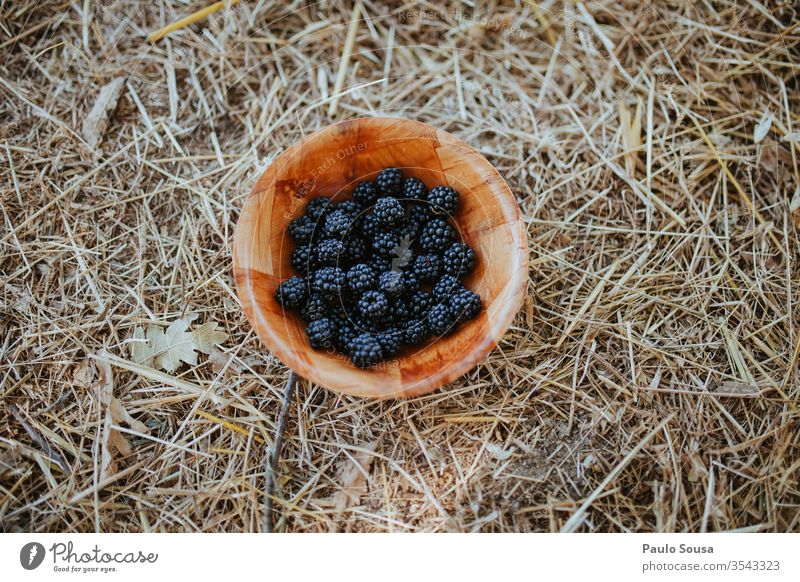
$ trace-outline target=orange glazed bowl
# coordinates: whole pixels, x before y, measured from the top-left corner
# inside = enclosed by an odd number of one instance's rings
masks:
[[[233,266],[237,292],[247,317],[266,347],[300,376],[331,389],[351,395],[380,398],[404,397],[428,393],[464,374],[486,357],[506,332],[522,302],[528,276],[528,249],[526,233],[514,195],[495,168],[479,153],[450,134],[420,122],[390,118],[361,118],[338,122],[302,139],[276,158],[260,176],[244,204],[236,229],[233,251]],[[347,199],[358,182],[373,179],[384,167],[401,167],[406,177],[415,176],[428,186],[447,185],[460,192],[460,207],[451,219],[464,241],[475,251],[476,267],[464,280],[465,286],[480,294],[484,308],[478,317],[461,325],[453,334],[432,339],[422,345],[403,349],[398,356],[367,369],[358,369],[342,354],[311,349],[302,319],[293,312],[285,311],[275,300],[277,285],[295,274],[289,262],[294,245],[286,230],[290,222],[303,214],[308,200],[325,195],[336,201]]]

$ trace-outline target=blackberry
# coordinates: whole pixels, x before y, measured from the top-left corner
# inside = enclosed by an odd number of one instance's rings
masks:
[[[389,328],[379,333],[375,334],[375,338],[380,345],[383,358],[390,358],[395,356],[399,352],[401,345],[401,335],[399,331],[395,329]]]
[[[378,333],[380,330],[380,325],[373,321],[365,318],[359,315],[353,321],[354,327],[357,334],[365,333],[374,334]]]
[[[376,272],[382,272],[386,271],[391,270],[393,261],[392,257],[388,256],[373,254],[369,261],[370,267],[371,265]]]
[[[350,355],[354,364],[360,368],[366,368],[379,362],[383,356],[380,344],[373,336],[368,333],[362,333],[351,340],[348,345]]]
[[[414,273],[410,271],[405,271],[402,275],[403,289],[403,293],[410,294],[419,291],[420,287],[420,283],[418,279]]]
[[[390,311],[388,318],[392,323],[397,324],[402,323],[410,317],[411,312],[409,306],[403,301],[398,299],[391,304]]]
[[[306,207],[305,214],[307,216],[316,223],[318,221],[334,206],[330,198],[324,197],[317,197],[309,202]]]
[[[315,222],[307,216],[301,216],[299,218],[292,220],[288,228],[288,232],[295,242],[299,244],[309,243],[313,236],[315,229]]]
[[[451,313],[460,321],[470,320],[476,317],[480,312],[482,308],[481,299],[479,295],[468,289],[461,289],[454,294],[450,299],[449,306]]]
[[[432,211],[437,214],[453,215],[457,209],[459,204],[459,194],[453,189],[448,186],[437,186],[428,193],[427,199],[431,206]]]
[[[383,197],[378,199],[374,206],[373,213],[379,225],[386,227],[391,227],[399,224],[405,217],[404,205],[395,198],[387,197]]]
[[[312,348],[316,350],[329,349],[335,346],[337,332],[337,328],[334,322],[328,318],[320,318],[309,323],[306,330],[307,335]]]
[[[408,304],[411,315],[415,318],[424,319],[427,315],[434,303],[433,298],[429,292],[423,290],[412,294]]]
[[[402,186],[402,198],[410,200],[425,200],[428,192],[427,188],[423,182],[419,179],[414,177],[411,177],[404,180]]]
[[[344,246],[340,240],[332,239],[328,239],[320,242],[316,249],[316,253],[318,264],[322,266],[334,266],[343,258]]]
[[[458,279],[450,275],[445,274],[437,281],[432,290],[433,295],[441,301],[446,300],[455,293],[463,289],[462,285]]]
[[[336,238],[341,239],[348,231],[354,219],[348,214],[341,210],[335,210],[326,215],[324,226],[322,231],[324,236],[327,238]]]
[[[326,316],[330,309],[322,296],[315,294],[311,294],[308,298],[300,310],[300,315],[307,323]]]
[[[375,182],[381,194],[385,196],[396,196],[401,193],[403,175],[400,169],[390,167],[385,169],[378,173]]]
[[[303,245],[297,247],[292,253],[290,259],[291,264],[295,271],[303,275],[306,275],[315,269],[317,265],[316,260],[316,253],[314,253],[310,245]]]
[[[426,321],[429,328],[432,333],[437,336],[447,335],[454,330],[456,323],[456,319],[447,305],[443,304],[433,305],[429,312]]]
[[[385,316],[389,309],[389,303],[384,293],[370,290],[365,292],[357,302],[358,312],[365,318],[372,321],[375,321]]]
[[[378,232],[373,239],[372,244],[373,249],[378,253],[385,256],[389,256],[393,254],[400,243],[400,238],[396,233],[390,232]]]
[[[407,210],[408,222],[419,225],[420,230],[433,216],[430,205],[427,203],[422,202],[420,203],[412,203]]]
[[[353,191],[352,198],[365,207],[370,206],[374,204],[379,195],[379,191],[377,185],[371,181],[361,181]]]
[[[442,260],[436,255],[420,255],[416,257],[412,266],[412,273],[422,282],[432,282],[438,279],[442,271]]]
[[[349,344],[358,334],[355,328],[349,323],[342,323],[339,327],[335,345],[338,350],[346,355],[349,355]]]
[[[376,273],[374,269],[368,265],[363,263],[354,265],[347,273],[348,285],[353,292],[359,294],[369,290],[374,290],[377,286],[378,281]]]
[[[367,255],[367,249],[363,239],[353,234],[344,238],[344,255],[347,260],[354,262],[363,261]]]
[[[350,199],[349,200],[345,200],[335,204],[334,206],[334,210],[338,210],[343,212],[349,216],[353,219],[357,218],[363,210],[361,206],[356,200]]]
[[[451,225],[441,218],[433,218],[427,223],[423,229],[419,239],[419,243],[422,250],[427,254],[441,254],[456,238],[456,231]]]
[[[409,243],[408,247],[418,238],[422,228],[420,224],[408,220],[393,229],[397,233],[401,240],[405,240]]]
[[[383,230],[381,226],[378,222],[377,217],[372,214],[364,216],[364,217],[360,224],[360,230],[363,236],[370,240],[379,232]]]
[[[312,281],[312,286],[313,290],[329,302],[339,297],[346,284],[346,275],[340,268],[328,266],[318,270],[313,274]]]
[[[403,276],[401,272],[397,271],[386,271],[380,275],[379,282],[379,287],[389,298],[398,298],[404,291]]]
[[[306,300],[308,288],[305,280],[297,276],[293,276],[280,284],[277,289],[275,297],[278,303],[285,308],[298,309],[303,305]]]
[[[459,278],[465,276],[471,272],[475,265],[475,258],[474,251],[465,243],[455,243],[446,249],[443,255],[443,262],[444,272],[451,276]]]
[[[403,324],[402,331],[402,341],[405,345],[410,346],[418,345],[427,339],[429,332],[428,328],[422,320],[418,319],[410,319]]]

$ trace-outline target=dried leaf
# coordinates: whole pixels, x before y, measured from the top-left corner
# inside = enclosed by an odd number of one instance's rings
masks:
[[[92,108],[88,115],[84,120],[82,131],[82,135],[89,145],[94,149],[99,142],[105,130],[108,123],[110,113],[115,109],[125,82],[124,77],[118,77],[102,87]]]
[[[217,322],[207,322],[195,330],[191,333],[195,342],[197,350],[208,355],[215,351],[214,345],[223,343],[228,339],[228,335],[221,331],[217,331]]]
[[[78,387],[87,388],[93,385],[95,377],[95,367],[92,360],[87,359],[77,365],[73,371],[73,381]]]
[[[404,236],[400,241],[400,242],[393,250],[395,257],[392,259],[391,270],[397,272],[406,267],[413,257],[413,254],[411,248],[413,241],[410,237]]]
[[[800,132],[795,132],[791,133],[787,133],[787,134],[783,136],[782,141],[793,142],[800,142]]]
[[[773,117],[769,109],[766,109],[762,115],[761,119],[755,127],[754,132],[754,143],[760,143],[768,133],[771,127],[773,121]]]
[[[209,322],[201,326],[192,332],[187,332],[190,321],[194,317],[187,317],[173,322],[164,331],[156,325],[149,325],[145,331],[137,327],[131,337],[131,355],[134,362],[150,366],[170,372],[174,372],[183,363],[193,365],[197,364],[197,351],[209,354],[214,350],[214,346],[226,340],[228,336],[224,332],[217,330],[217,322]]]
[[[364,450],[359,452],[354,459],[348,457],[339,467],[337,474],[342,488],[334,494],[333,501],[336,511],[340,513],[349,507],[359,502],[361,497],[366,491],[366,486],[370,468],[374,458],[373,454],[379,443],[379,439],[363,446]]]
[[[132,417],[120,400],[113,396],[113,374],[110,364],[103,360],[99,360],[99,375],[98,398],[101,404],[106,409],[101,434],[101,458],[99,479],[102,481],[114,475],[118,471],[114,452],[119,452],[123,457],[132,454],[131,446],[123,434],[113,428],[114,424],[124,423],[139,432],[150,433],[146,425]]]

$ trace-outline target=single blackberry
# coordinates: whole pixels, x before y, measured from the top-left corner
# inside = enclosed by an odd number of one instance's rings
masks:
[[[377,219],[377,217],[372,214],[364,216],[360,223],[360,230],[363,236],[369,240],[372,240],[377,233],[383,230]]]
[[[373,268],[378,273],[386,271],[391,270],[393,261],[392,257],[373,253],[368,262]]]
[[[359,294],[369,290],[373,290],[377,287],[378,279],[375,270],[368,265],[363,263],[354,265],[347,273],[348,285],[353,292]]]
[[[392,256],[400,243],[400,238],[395,232],[378,232],[373,239],[372,244],[373,249],[378,253],[385,256]]]
[[[360,315],[351,320],[357,334],[366,333],[375,334],[380,332],[381,326],[380,324],[374,321],[367,319]]]
[[[418,345],[427,339],[429,332],[428,328],[422,320],[418,319],[410,319],[405,322],[402,327],[402,341],[405,345],[410,346]]]
[[[448,186],[437,186],[428,193],[427,199],[431,206],[432,211],[436,214],[453,215],[457,209],[459,204],[459,194],[453,189]]]
[[[307,335],[312,348],[316,350],[329,349],[335,347],[337,332],[337,328],[334,322],[329,318],[320,318],[309,323],[306,330]]]
[[[423,229],[419,239],[419,243],[422,250],[427,254],[440,254],[451,244],[456,240],[457,234],[454,228],[444,220],[440,218],[433,218],[427,223]]]
[[[454,243],[446,249],[443,255],[443,264],[444,272],[454,277],[460,278],[465,276],[471,272],[475,265],[475,258],[474,251],[465,243]]]
[[[412,273],[422,282],[426,282],[431,283],[438,279],[442,271],[442,262],[438,255],[420,255],[416,257],[412,266]]]
[[[362,211],[362,208],[358,201],[352,199],[348,199],[337,203],[334,206],[334,210],[339,210],[345,213],[353,219],[357,218]]]
[[[365,292],[358,301],[358,312],[365,318],[372,321],[375,321],[383,317],[387,314],[389,307],[389,303],[387,298],[383,292],[369,290]]]
[[[303,245],[297,247],[291,254],[290,261],[294,270],[303,275],[306,275],[315,269],[317,265],[316,253],[312,249],[311,245]]]
[[[404,180],[402,186],[402,193],[401,197],[404,199],[413,200],[425,200],[428,192],[427,188],[423,182],[419,179],[414,177],[411,177]]]
[[[344,255],[346,259],[354,263],[362,261],[367,257],[367,248],[363,239],[353,233],[352,233],[344,238]]]
[[[419,225],[420,230],[433,217],[433,214],[431,210],[431,206],[426,202],[416,202],[409,205],[407,212],[408,222]]]
[[[324,267],[315,272],[312,277],[312,289],[323,297],[326,301],[331,302],[339,297],[346,284],[346,276],[340,267],[332,267]]]
[[[350,356],[354,365],[360,368],[366,368],[379,362],[383,356],[380,344],[370,333],[361,333],[352,339],[348,345]]]
[[[389,298],[398,298],[404,291],[403,276],[401,271],[386,271],[380,275],[379,282],[379,287]]]
[[[409,300],[408,305],[411,316],[418,319],[424,319],[427,315],[434,303],[433,297],[431,296],[430,292],[422,290],[412,294]]]
[[[305,215],[309,217],[315,223],[321,219],[333,206],[333,204],[329,197],[317,197],[310,201],[306,206]]]
[[[319,243],[316,250],[317,261],[320,266],[336,266],[343,257],[344,251],[344,245],[340,240],[332,239],[327,239]]]
[[[416,222],[408,219],[394,227],[394,231],[399,235],[401,239],[405,239],[410,243],[417,239],[422,229],[422,225]]]
[[[337,349],[345,355],[349,355],[349,343],[359,334],[350,322],[340,324],[339,327],[335,345]]]
[[[456,317],[458,321],[465,321],[475,318],[480,312],[482,308],[481,299],[479,295],[468,289],[461,289],[451,296],[449,303],[449,307],[452,314]]]
[[[322,232],[325,238],[337,238],[341,239],[348,231],[354,219],[348,214],[342,210],[334,210],[326,215],[324,225]]]
[[[440,301],[445,301],[452,295],[464,288],[461,283],[457,278],[447,274],[445,274],[439,279],[433,287],[432,292],[433,296],[437,298]]]
[[[450,334],[455,328],[456,324],[456,319],[447,305],[443,304],[437,304],[431,308],[427,316],[426,322],[430,330],[434,335],[439,336]]]
[[[405,212],[402,203],[395,198],[387,197],[383,197],[378,199],[374,206],[373,213],[379,225],[386,227],[391,227],[397,225],[405,219]]]
[[[309,217],[304,215],[296,219],[292,220],[288,228],[288,232],[295,242],[299,244],[309,243],[313,236],[315,229],[315,222]]]
[[[297,309],[301,308],[306,300],[308,289],[306,281],[302,278],[294,276],[279,284],[275,296],[278,303],[284,308]]]
[[[311,294],[302,306],[300,310],[300,315],[307,323],[326,316],[330,310],[330,308],[325,301],[322,296],[315,294]]]
[[[370,206],[375,203],[379,195],[379,191],[377,185],[371,181],[362,181],[354,188],[352,198],[365,207]]]
[[[378,173],[375,182],[381,194],[385,196],[396,196],[401,193],[403,175],[400,169],[390,167],[385,169]]]
[[[411,312],[407,303],[401,299],[397,299],[390,303],[390,311],[387,319],[393,324],[401,324],[411,316]]]
[[[392,327],[374,335],[381,348],[383,358],[390,358],[395,356],[399,352],[401,345],[401,333]]]
[[[409,271],[405,271],[402,275],[403,287],[403,293],[410,294],[419,291],[420,287],[420,283],[417,277],[413,272]]]

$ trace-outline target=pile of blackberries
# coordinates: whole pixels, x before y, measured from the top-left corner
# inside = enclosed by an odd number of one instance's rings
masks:
[[[311,347],[320,350],[335,350],[349,357],[357,367],[366,367],[395,356],[403,346],[416,346],[429,338],[450,334],[463,322],[477,316],[482,308],[481,297],[463,286],[461,279],[475,268],[475,253],[467,244],[459,241],[458,232],[448,220],[459,207],[459,193],[446,185],[428,189],[422,181],[413,177],[405,178],[398,168],[385,168],[374,181],[362,181],[354,188],[351,199],[335,203],[328,197],[318,197],[308,203],[304,215],[291,222],[288,232],[296,244],[291,256],[291,264],[298,274],[281,283],[275,294],[280,306],[296,311],[303,318]]]

